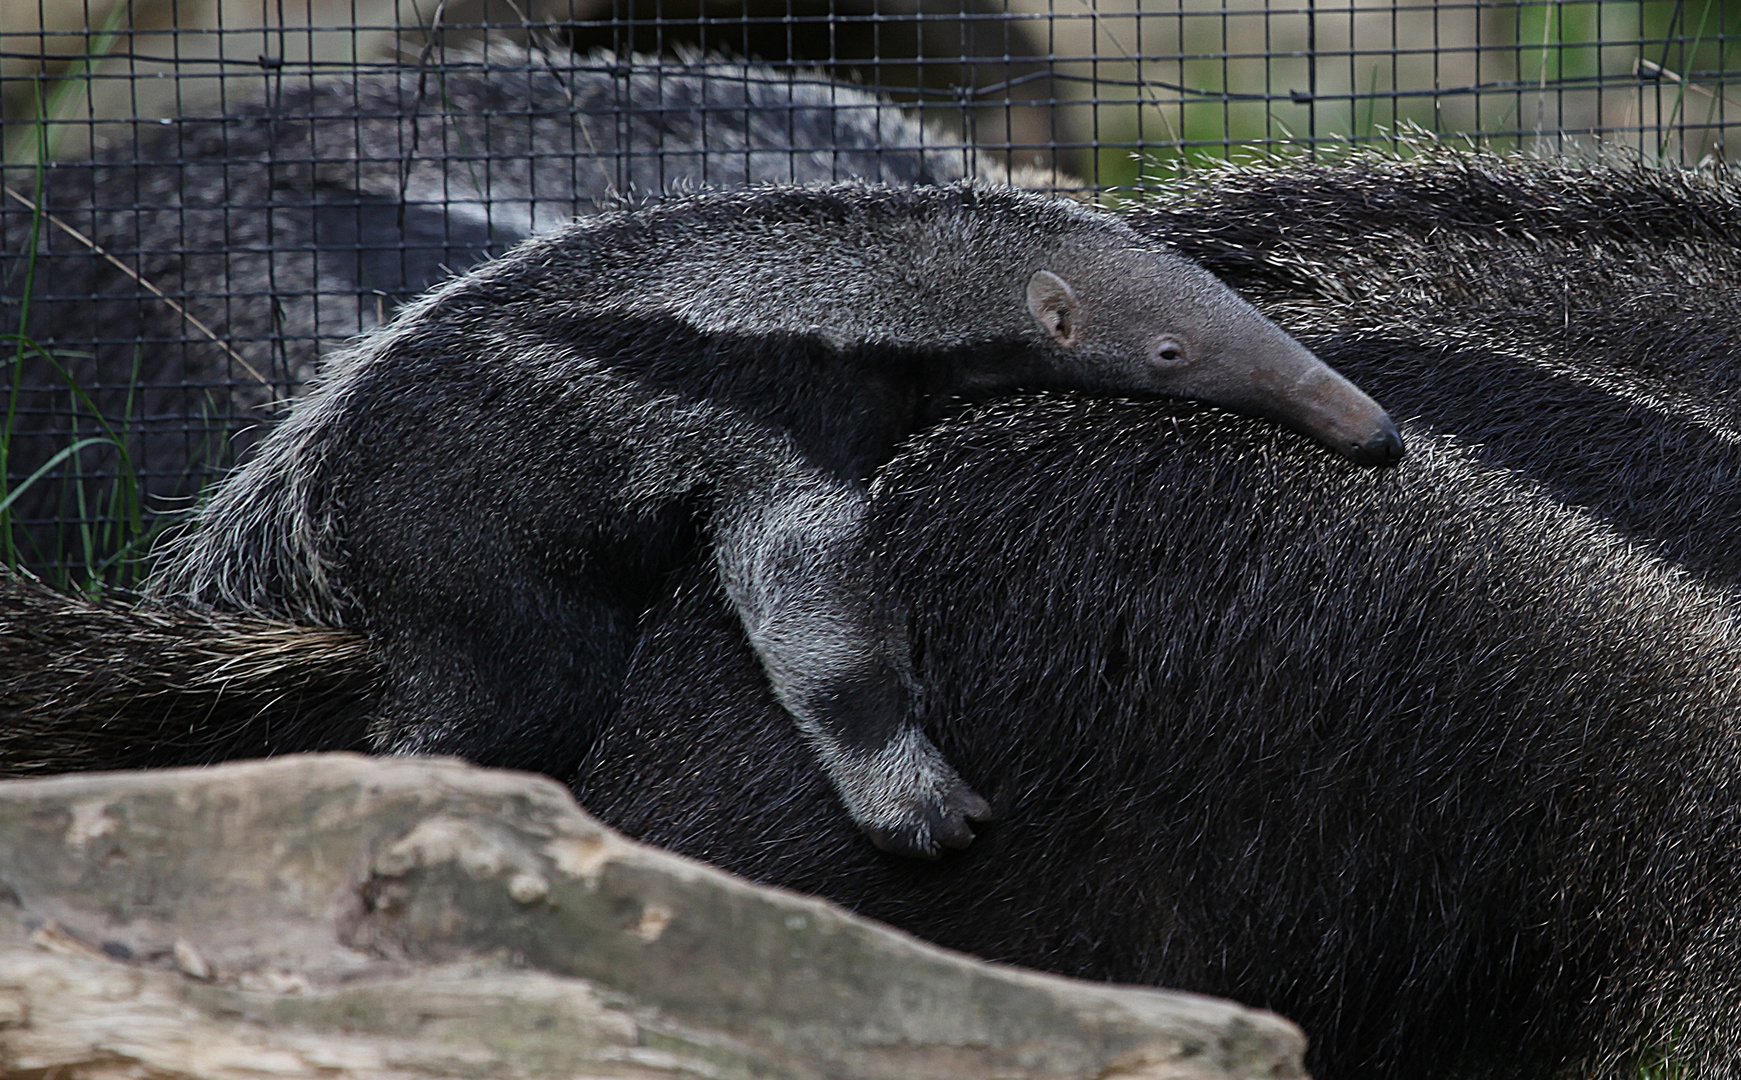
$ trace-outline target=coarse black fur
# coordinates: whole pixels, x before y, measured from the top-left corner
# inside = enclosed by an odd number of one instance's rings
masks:
[[[1185,986],[1277,1008],[1307,1025],[1319,1076],[1638,1075],[1637,1059],[1659,1053],[1687,1076],[1741,1076],[1741,935],[1735,761],[1736,375],[1741,335],[1738,190],[1724,173],[1556,163],[1426,147],[1404,162],[1375,155],[1210,172],[1134,219],[1140,232],[1174,244],[1241,287],[1291,332],[1407,415],[1415,455],[1398,473],[1331,480],[1228,421],[1177,406],[1100,406],[1067,419],[1052,406],[1009,407],[921,440],[883,476],[877,504],[915,620],[916,675],[929,687],[927,730],[997,804],[1017,806],[947,873],[851,857],[848,827],[798,835],[826,794],[798,781],[784,731],[741,724],[759,690],[743,679],[687,685],[676,663],[718,669],[740,645],[718,626],[717,601],[693,579],[647,625],[623,714],[575,788],[589,807],[636,834],[766,880],[823,893],[928,937],[985,955],[1095,977]],[[685,716],[687,737],[674,735],[652,717]]]
[[[1455,149],[1421,139],[1406,158],[1364,151],[1333,162],[1298,161],[1206,170],[1157,195],[1130,219],[1139,232],[1171,244],[1240,290],[1321,356],[1382,400],[1476,446],[1485,460],[1524,472],[1568,504],[1588,506],[1622,532],[1715,581],[1741,585],[1741,187],[1725,169],[1660,168],[1625,162],[1569,162]]]
[[[1393,473],[1350,470],[1258,424],[1193,406],[1043,399],[997,405],[917,438],[879,478],[876,506],[897,585],[909,606],[926,731],[1002,813],[968,851],[936,867],[885,858],[863,848],[770,696],[719,592],[701,568],[677,579],[644,625],[619,716],[572,786],[585,807],[632,835],[770,883],[819,894],[934,941],[983,956],[1089,978],[1181,987],[1272,1008],[1300,1022],[1313,1040],[1308,1065],[1320,1080],[1580,1077],[1637,1080],[1641,1063],[1665,1058],[1679,1076],[1741,1076],[1741,686],[1735,596],[1706,586],[1451,438],[1411,427],[1411,458]]]
[[[273,405],[301,391],[324,352],[383,321],[401,302],[531,235],[630,200],[698,188],[859,178],[892,183],[937,183],[969,175],[973,162],[880,97],[815,75],[710,59],[595,56],[562,60],[497,41],[436,72],[415,68],[288,83],[271,99],[237,102],[228,116],[189,115],[84,161],[55,163],[40,178],[26,168],[7,170],[0,208],[0,330],[23,333],[54,356],[25,351],[6,471],[14,487],[79,437],[119,433],[142,483],[147,515],[184,509],[190,496],[249,447]],[[13,506],[28,564],[47,568],[77,542],[75,520],[103,504],[120,463],[115,449],[93,446],[34,485]]]
[[[1402,446],[1383,410],[1196,266],[1148,248],[1115,217],[1011,188],[837,186],[702,195],[577,222],[436,290],[335,362],[322,383],[227,482],[164,561],[160,595],[365,632],[385,660],[389,687],[376,730],[381,747],[402,752],[452,752],[487,763],[558,770],[577,759],[612,713],[641,613],[671,568],[703,538],[773,684],[859,821],[879,846],[919,855],[966,843],[988,810],[906,719],[913,686],[904,639],[879,593],[865,518],[868,479],[902,439],[960,399],[1029,386],[1188,396],[1281,418],[1362,463],[1394,462]]]
[[[127,600],[99,605],[63,595],[27,578],[0,571],[0,776],[16,777],[62,771],[73,761],[81,771],[190,765],[313,749],[368,749],[363,718],[378,697],[383,675],[366,641],[354,633]]]

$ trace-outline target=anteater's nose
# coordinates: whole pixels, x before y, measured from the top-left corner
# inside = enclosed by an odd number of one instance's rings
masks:
[[[1355,444],[1347,455],[1358,464],[1382,467],[1394,466],[1403,458],[1405,451],[1401,437],[1392,421],[1386,416],[1379,430],[1371,439]]]

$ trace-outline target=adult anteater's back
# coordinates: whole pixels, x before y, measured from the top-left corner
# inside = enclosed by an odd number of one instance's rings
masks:
[[[1503,156],[1428,144],[1407,158],[1360,152],[1336,162],[1283,161],[1197,173],[1131,217],[1135,227],[1212,268],[1334,365],[1393,407],[1466,439],[1492,463],[1525,472],[1569,504],[1591,507],[1615,528],[1712,580],[1741,585],[1741,194],[1732,172]]]
[[[932,940],[986,957],[1092,978],[1176,986],[1273,1008],[1301,1022],[1312,1039],[1311,1071],[1326,1080],[1577,1076],[1633,1080],[1656,1054],[1690,1076],[1741,1076],[1741,776],[1736,602],[1449,438],[1411,427],[1411,458],[1392,474],[1353,470],[1248,421],[1189,405],[1027,400],[987,409],[914,440],[884,474],[877,497],[899,592],[911,605],[927,731],[1001,814],[968,851],[939,867],[909,867],[862,850],[764,688],[730,615],[694,569],[647,618],[621,715],[574,784],[583,804],[626,832],[761,880],[827,896]]]

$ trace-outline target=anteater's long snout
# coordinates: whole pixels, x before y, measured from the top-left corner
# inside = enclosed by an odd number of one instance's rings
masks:
[[[1405,456],[1404,444],[1396,426],[1385,410],[1359,387],[1302,348],[1309,360],[1299,378],[1266,412],[1276,420],[1320,442],[1358,464],[1381,467],[1395,466]]]
[[[1394,466],[1404,457],[1406,448],[1394,422],[1376,401],[1302,345],[1270,324],[1261,341],[1251,341],[1225,358],[1226,368],[1210,377],[1218,384],[1207,393],[1193,394],[1242,411],[1267,417],[1319,442],[1361,465]]]

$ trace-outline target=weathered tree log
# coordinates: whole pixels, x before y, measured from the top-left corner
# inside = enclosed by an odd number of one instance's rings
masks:
[[[375,759],[336,753],[196,769],[0,782],[0,1075],[47,1080],[294,1078],[562,1077],[1017,1078],[1300,1078],[1304,1037],[1284,1019],[1212,998],[1093,984],[987,964],[921,943],[820,901],[761,886],[619,837],[580,811],[562,786],[540,777],[483,770],[446,760]]]

